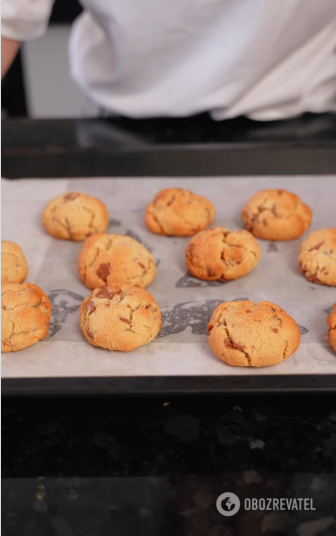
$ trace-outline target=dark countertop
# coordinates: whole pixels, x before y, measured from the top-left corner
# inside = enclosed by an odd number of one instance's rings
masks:
[[[114,534],[125,536],[142,535],[206,535],[253,536],[283,534],[306,536],[332,536],[336,530],[335,500],[336,482],[336,404],[330,397],[291,397],[278,398],[248,397],[132,398],[5,400],[3,407],[3,534],[12,536],[81,535],[100,536]],[[312,498],[315,510],[281,512],[240,510],[233,518],[222,517],[216,510],[216,499],[220,494],[229,491],[235,493],[243,504],[244,498],[263,497]]]
[[[91,536],[119,535],[252,536],[284,534],[299,536],[330,536],[336,534],[336,401],[333,395],[284,395],[244,395],[171,397],[4,398],[2,412],[3,535],[10,536]],[[103,173],[126,175],[135,170],[141,175],[163,171],[201,174],[280,173],[336,173],[336,115],[307,116],[286,122],[261,124],[243,118],[221,123],[212,122],[206,115],[184,120],[131,121],[124,118],[111,120],[3,121],[3,177],[54,176]],[[227,491],[236,493],[243,505],[245,498],[312,498],[316,511],[245,511],[243,507],[233,518],[221,516],[216,509],[216,497]],[[148,160],[139,154],[157,154],[154,167],[148,168]],[[199,161],[187,156],[196,148]]]

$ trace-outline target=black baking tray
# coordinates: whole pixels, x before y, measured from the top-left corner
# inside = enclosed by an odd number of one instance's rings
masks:
[[[143,121],[133,121],[125,118],[84,120],[51,120],[43,121],[21,120],[2,122],[2,175],[7,178],[87,177],[92,176],[139,176],[171,176],[280,175],[336,174],[336,114],[307,115],[293,120],[260,124],[244,118],[218,123],[203,115],[187,119],[166,119]],[[322,393],[336,392],[336,375],[306,375],[231,376],[104,377],[28,378],[2,380],[2,395],[22,396],[83,395],[126,395],[239,394]]]

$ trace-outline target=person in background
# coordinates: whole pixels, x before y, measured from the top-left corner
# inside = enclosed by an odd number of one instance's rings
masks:
[[[336,0],[141,0],[83,0],[84,11],[74,23],[69,44],[69,51],[71,75],[87,96],[102,109],[108,112],[135,118],[166,116],[182,117],[208,111],[214,119],[220,120],[244,114],[255,120],[276,120],[294,116],[306,112],[336,111]],[[45,32],[53,4],[53,0],[2,0],[2,36],[1,63],[2,77],[6,73],[23,41],[40,37]]]

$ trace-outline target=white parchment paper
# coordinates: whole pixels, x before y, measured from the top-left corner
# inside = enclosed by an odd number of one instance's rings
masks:
[[[336,299],[336,288],[309,283],[301,274],[297,259],[300,243],[312,230],[336,226],[336,176],[310,176],[306,177],[126,178],[102,178],[2,180],[2,238],[16,242],[21,246],[28,260],[29,270],[27,281],[38,285],[49,295],[53,308],[49,334],[45,340],[20,352],[4,354],[2,358],[2,377],[197,375],[222,375],[317,374],[336,373],[336,355],[328,344],[327,315]],[[127,354],[94,348],[86,342],[79,327],[79,310],[82,300],[91,293],[83,284],[77,272],[77,258],[83,244],[51,238],[43,229],[41,219],[43,208],[50,199],[65,192],[76,190],[97,196],[106,203],[110,214],[109,233],[127,234],[142,242],[153,254],[157,262],[157,277],[147,289],[153,294],[161,309],[164,322],[158,338],[150,344]],[[213,225],[223,225],[233,230],[243,228],[239,213],[250,196],[262,189],[282,187],[298,194],[313,210],[313,224],[302,238],[289,242],[275,242],[259,241],[262,251],[262,259],[252,273],[240,279],[225,283],[209,283],[195,279],[187,273],[184,252],[189,239],[161,237],[148,232],[144,223],[145,206],[157,192],[166,187],[183,187],[207,196],[216,206],[216,218]],[[283,307],[300,325],[302,336],[301,346],[296,354],[279,366],[259,369],[229,367],[213,355],[207,343],[206,328],[213,310],[220,302],[239,299],[269,300]]]

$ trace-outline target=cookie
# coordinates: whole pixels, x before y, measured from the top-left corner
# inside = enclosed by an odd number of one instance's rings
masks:
[[[335,302],[333,309],[333,310],[328,317],[329,335],[329,342],[333,349],[336,351],[336,304]]]
[[[302,202],[298,196],[285,190],[278,189],[276,190],[263,190],[254,195],[246,204],[242,211],[241,215],[247,230],[257,237],[266,240],[285,241],[299,238],[311,224],[312,212],[308,206]]]
[[[42,219],[43,224],[46,230],[51,236],[61,239],[77,241],[82,241],[95,233],[100,233],[106,231],[109,221],[109,215],[106,206],[97,198],[78,192],[70,192],[57,197],[49,202],[43,212]]]
[[[245,275],[251,271],[258,263],[261,255],[261,251],[254,237],[247,231],[243,230],[231,232],[229,229],[222,227],[216,227],[201,232],[191,239],[186,249],[186,260],[188,268],[191,274],[199,279],[213,281],[223,281],[236,279]]]
[[[301,245],[298,258],[301,269],[306,278],[312,282],[332,286],[336,286],[336,228],[330,228],[316,231],[312,233],[305,239]]]
[[[22,283],[26,278],[28,274],[28,268],[27,261],[19,245],[15,244],[14,242],[2,240],[1,243],[1,283],[9,282]]]
[[[161,190],[148,205],[146,209],[145,221],[149,230],[154,233],[169,236],[178,236],[182,237],[194,235],[207,227],[213,220],[215,216],[215,211],[214,207],[210,201],[201,195],[196,195],[184,189],[178,188]]]
[[[38,286],[27,283],[15,283],[9,282],[3,284],[1,290],[1,349],[2,353],[18,351],[33,345],[47,336],[52,308],[49,300],[47,296]]]
[[[131,237],[115,234],[108,235],[100,233],[88,238],[84,243],[83,247],[78,259],[78,270],[81,277],[86,286],[91,290],[106,285],[110,285],[116,283],[128,282],[134,285],[145,287],[149,285],[155,277],[156,271],[155,260],[149,251],[141,244]]]
[[[299,348],[301,335],[299,328],[295,321],[280,307],[270,302],[260,302],[255,306],[252,301],[223,302],[215,310],[208,325],[209,339],[209,344],[213,352],[226,363],[233,366],[261,367],[279,364],[293,354]]]
[[[127,283],[121,283],[102,287],[94,290],[88,298],[82,303],[80,315],[80,324],[84,335],[89,343],[94,346],[103,348],[113,351],[129,352],[152,341],[159,333],[161,326],[161,314],[158,306],[152,295],[144,289]]]

